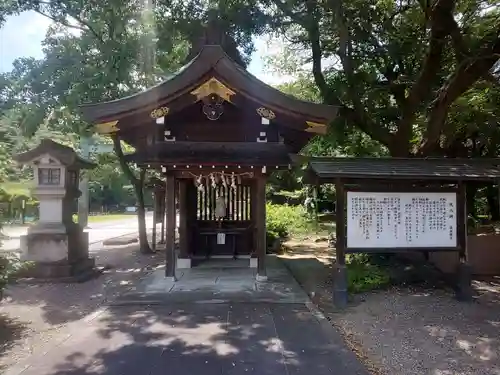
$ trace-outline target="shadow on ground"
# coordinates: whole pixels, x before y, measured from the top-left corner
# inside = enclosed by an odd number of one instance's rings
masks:
[[[0,310],[5,309],[15,310],[16,306],[20,309],[18,317],[25,316],[26,308],[30,308],[30,312],[42,314],[44,320],[51,325],[57,325],[80,319],[93,311],[106,301],[120,293],[133,289],[138,280],[161,265],[164,258],[162,253],[146,255],[140,253],[137,245],[127,245],[104,250],[95,254],[97,265],[105,268],[103,274],[92,280],[83,283],[61,284],[37,284],[33,285],[21,283],[12,285],[7,289],[4,300],[0,306]]]
[[[407,286],[390,288],[386,290],[360,294],[353,297],[348,309],[342,312],[338,311],[333,304],[332,262],[324,262],[328,257],[322,249],[317,257],[314,249],[319,243],[304,241],[290,248],[280,257],[294,276],[335,327],[339,328],[353,350],[370,363],[373,371],[379,370],[385,374],[403,373],[408,375],[428,373],[453,374],[500,374],[500,278],[492,278],[473,281],[477,297],[474,303],[466,303],[457,301],[452,290],[436,280],[430,283],[419,273],[410,276],[400,275],[402,280],[407,279]]]
[[[238,375],[242,374],[275,375],[311,374],[322,375],[336,373],[348,375],[369,375],[352,353],[345,348],[340,338],[328,335],[304,305],[262,304],[191,304],[157,307],[140,310],[131,307],[111,308],[93,321],[89,329],[38,359],[22,375],[94,375],[104,373],[108,375],[165,374]]]
[[[12,328],[6,328],[6,334],[0,337],[6,344],[0,346],[0,366],[7,367],[17,362],[19,358],[30,356],[46,347],[48,342],[64,336],[67,324],[79,324],[80,320],[92,314],[107,302],[120,294],[134,290],[141,279],[164,264],[164,253],[159,248],[157,254],[147,255],[140,253],[137,245],[127,245],[129,246],[110,247],[94,254],[98,266],[105,267],[103,274],[96,278],[85,283],[63,284],[40,284],[34,285],[18,283],[10,285],[5,293],[5,297],[0,303],[0,314],[9,318],[11,323],[16,323],[16,332],[24,328],[21,339],[19,334],[9,334]]]
[[[0,360],[13,346],[18,340],[21,340],[27,329],[26,324],[16,319],[11,318],[4,314],[0,314]],[[0,364],[0,371],[2,370],[2,366]]]

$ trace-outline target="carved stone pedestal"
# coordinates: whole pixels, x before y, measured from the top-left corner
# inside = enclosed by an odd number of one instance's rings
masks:
[[[27,278],[32,278],[39,282],[83,282],[97,275],[95,268],[95,262],[93,258],[89,258],[88,251],[88,233],[83,232],[75,223],[74,228],[67,231],[62,231],[55,228],[39,227],[32,228],[27,235],[23,236],[22,240],[22,260],[33,263],[22,275]]]

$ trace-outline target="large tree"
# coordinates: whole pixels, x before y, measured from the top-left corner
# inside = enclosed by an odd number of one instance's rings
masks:
[[[17,61],[13,72],[2,77],[0,91],[0,97],[5,97],[9,107],[5,111],[18,111],[16,122],[24,124],[22,128],[33,135],[41,122],[53,124],[62,132],[86,136],[92,131],[78,116],[77,105],[84,103],[93,103],[116,99],[144,89],[157,83],[180,67],[187,57],[189,44],[200,32],[202,25],[208,18],[211,9],[219,8],[221,23],[228,33],[234,36],[239,45],[243,60],[247,62],[253,49],[252,35],[263,31],[267,22],[253,0],[241,1],[147,1],[143,2],[118,0],[102,1],[60,0],[55,1],[19,0],[2,3],[0,10],[0,23],[7,15],[29,10],[39,13],[55,22],[44,42],[44,56],[43,60],[22,59]],[[124,174],[129,178],[137,197],[141,251],[150,252],[146,234],[144,200],[144,182],[146,178],[146,171],[124,162],[122,142],[116,134],[113,138],[114,147]]]
[[[442,153],[455,135],[449,113],[457,100],[473,88],[499,85],[495,70],[500,56],[500,7],[492,0],[406,0],[402,1],[344,0],[269,0],[268,3],[280,21],[276,27],[277,34],[286,37],[288,53],[282,54],[287,60],[277,61],[280,67],[295,68],[308,61],[311,74],[325,103],[340,106],[339,119],[335,125],[339,129],[355,126],[386,147],[395,156]]]

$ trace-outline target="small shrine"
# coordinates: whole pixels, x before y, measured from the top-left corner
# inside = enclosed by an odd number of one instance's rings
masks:
[[[33,262],[34,266],[30,268],[27,276],[37,279],[44,279],[67,282],[85,280],[94,274],[94,259],[89,258],[89,246],[88,233],[84,232],[82,227],[73,221],[73,213],[76,201],[81,193],[78,188],[80,170],[94,168],[94,164],[79,157],[73,149],[48,139],[44,139],[37,147],[27,152],[15,155],[14,159],[20,164],[32,166],[35,183],[33,194],[39,201],[39,221],[34,225],[30,227],[27,234],[21,238],[22,260]]]
[[[82,118],[94,126],[97,132],[114,137],[132,146],[136,151],[124,156],[127,161],[148,169],[156,170],[162,177],[165,188],[165,203],[161,210],[165,214],[166,277],[175,280],[176,269],[192,267],[213,258],[248,259],[248,266],[256,269],[256,280],[266,281],[266,181],[273,172],[289,169],[292,163],[290,155],[299,153],[312,137],[326,133],[328,125],[336,116],[338,107],[303,101],[290,96],[262,82],[247,71],[234,40],[222,32],[217,22],[218,18],[214,14],[197,39],[193,41],[187,64],[176,73],[163,82],[142,92],[114,101],[81,105]],[[162,222],[163,218],[158,217],[156,222]]]

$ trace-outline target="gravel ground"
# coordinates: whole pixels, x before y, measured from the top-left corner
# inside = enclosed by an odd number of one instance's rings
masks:
[[[394,289],[392,290],[365,295],[362,301],[341,314],[328,314],[333,322],[377,366],[382,374],[398,374],[411,375],[415,374],[452,375],[479,374],[500,375],[500,303],[462,303],[455,300],[453,295],[442,291],[412,292],[407,289]]]
[[[325,260],[325,253],[317,242],[305,243],[301,241],[300,246],[292,246],[291,251],[282,257],[288,267],[310,295],[313,300],[335,326],[339,328],[351,348],[362,358],[374,374],[395,375],[500,375],[500,280],[488,282],[475,282],[475,288],[482,294],[475,303],[458,302],[452,293],[440,290],[423,290],[400,288],[357,296],[347,310],[338,313],[333,306],[331,295],[331,263]],[[313,247],[319,249],[320,259],[315,257]]]
[[[99,313],[104,301],[111,299],[117,294],[133,289],[138,280],[157,267],[161,267],[165,257],[161,251],[154,255],[144,255],[139,253],[138,246],[132,245],[109,248],[98,253],[96,257],[96,264],[108,268],[101,276],[88,282],[76,284],[41,284],[37,285],[17,284],[8,288],[5,298],[0,304],[0,371],[26,358],[32,354],[45,352],[47,348],[60,340],[65,340],[95,315]]]

